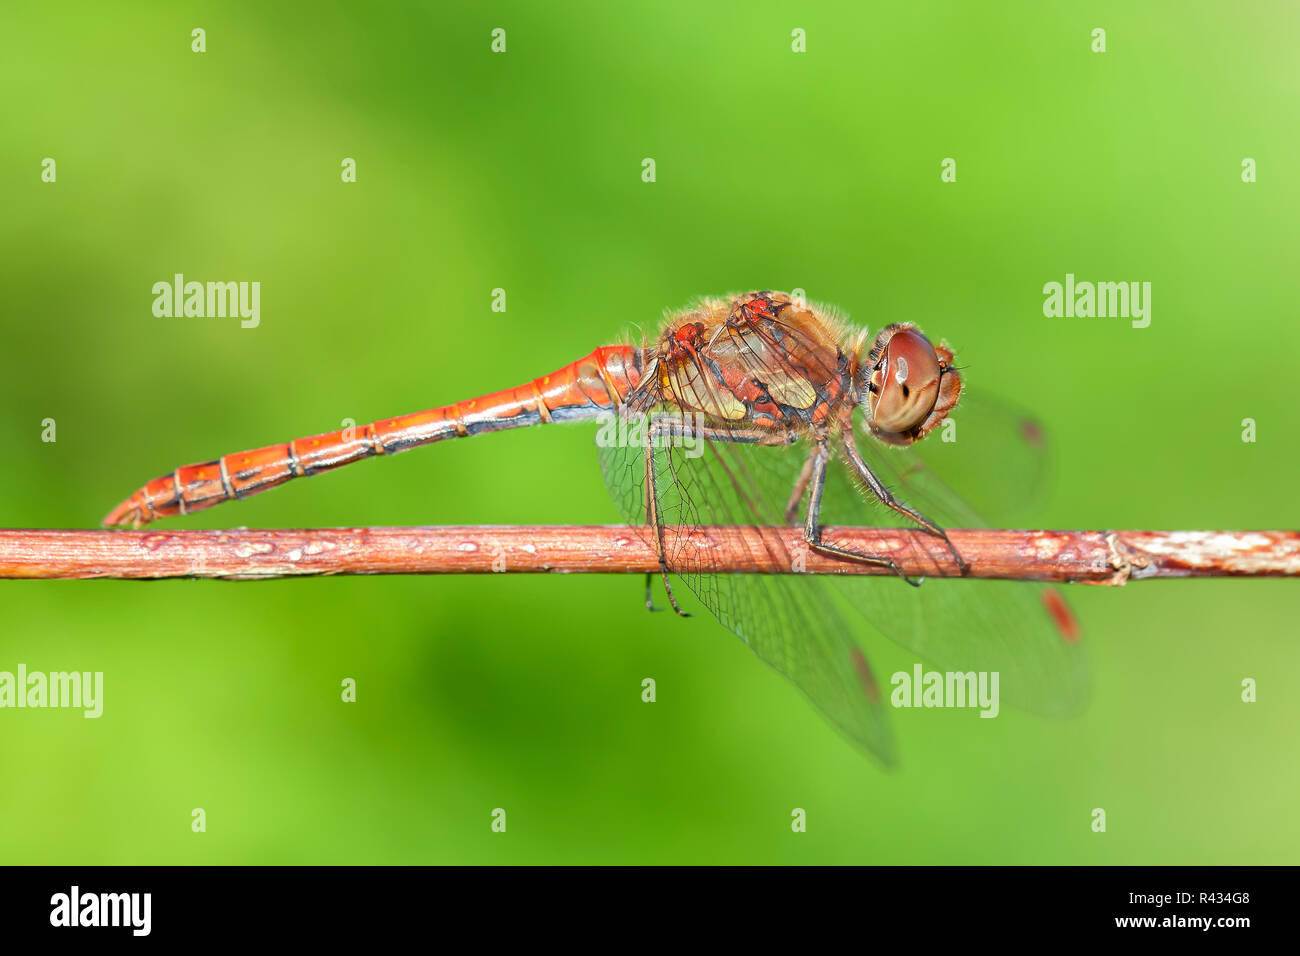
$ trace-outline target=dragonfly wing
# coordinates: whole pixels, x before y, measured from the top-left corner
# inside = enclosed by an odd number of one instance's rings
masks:
[[[807,575],[737,575],[720,568],[712,549],[700,547],[700,528],[713,525],[767,528],[783,523],[781,516],[808,452],[801,446],[773,448],[714,441],[697,445],[687,443],[654,449],[654,474],[668,566],[721,623],[744,641],[758,657],[793,682],[843,734],[887,764],[894,763],[894,746],[881,691],[855,638],[855,616],[826,577]],[[653,535],[645,522],[646,452],[640,445],[601,446],[600,455],[605,480],[626,521],[639,528],[653,547]],[[795,567],[799,556],[790,554],[780,537],[769,531],[753,546],[783,565]]]
[[[965,387],[957,407],[929,437],[903,451],[907,467],[926,466],[945,478],[951,490],[981,516],[999,527],[1015,527],[1020,520],[1030,520],[1051,486],[1050,461],[1047,432],[1032,413],[1004,399]],[[859,446],[865,453],[874,441],[859,439]],[[954,528],[960,523],[948,522]]]
[[[961,579],[930,579],[915,588],[895,579],[836,576],[835,581],[848,601],[863,612],[884,635],[943,669],[958,672],[999,672],[1000,699],[1017,707],[1041,714],[1062,715],[1077,712],[1085,701],[1089,684],[1087,660],[1078,642],[1078,627],[1059,589],[1032,582]],[[984,517],[944,479],[950,472],[968,487],[978,488],[976,472],[1004,473],[1008,495],[1027,480],[1021,469],[1030,469],[1038,447],[1002,451],[1014,441],[994,425],[981,425],[975,412],[969,409],[958,429],[958,441],[920,454],[923,446],[941,439],[938,433],[910,448],[887,447],[859,431],[856,442],[868,465],[895,497],[943,527],[988,527]],[[842,459],[831,462],[821,516],[824,525],[915,527],[910,521],[861,491],[861,484]],[[981,427],[1000,442],[983,450],[978,443]],[[1041,435],[1027,430],[1025,441],[1037,443]],[[930,553],[935,552],[934,539],[925,539]],[[825,539],[834,543],[833,530]]]

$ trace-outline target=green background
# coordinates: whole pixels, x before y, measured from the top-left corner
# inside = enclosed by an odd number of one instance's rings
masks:
[[[1054,436],[1055,478],[1029,527],[1295,528],[1296,440],[1297,6],[1287,3],[1001,4],[611,3],[372,4],[368,3],[50,4],[8,1],[1,41],[0,526],[89,527],[135,486],[181,463],[462,399],[541,375],[701,294],[798,286],[872,327],[907,319],[955,343],[969,380],[1036,408]],[[1071,722],[957,711],[895,711],[901,768],[888,773],[849,747],[789,686],[711,619],[646,614],[638,578],[484,576],[267,582],[2,582],[0,669],[105,671],[105,716],[94,722],[73,711],[0,711],[0,862],[623,862],[1294,863],[1297,855],[1297,585],[1290,581],[1149,582],[1122,590],[1073,588],[1096,678],[1090,709]],[[614,522],[588,427],[511,432],[350,468],[163,527]],[[261,327],[243,331],[234,319],[155,319],[150,287],[173,275],[262,282]],[[1082,279],[1152,281],[1152,323],[1043,317],[1041,286],[1069,272]],[[911,667],[912,658],[882,639],[867,648],[878,673]],[[358,183],[340,183],[341,158],[358,160]],[[342,678],[358,680],[358,703],[339,702]],[[489,52],[492,28],[507,29],[508,53]],[[1239,701],[1244,677],[1259,680],[1259,702]],[[658,703],[639,701],[644,676],[657,678]],[[1258,183],[1241,182],[1242,157],[1258,160]],[[207,53],[190,52],[191,28],[207,29]],[[942,158],[957,159],[958,182],[940,183]],[[494,807],[507,809],[508,832],[489,832]],[[793,807],[808,811],[808,833],[791,833]],[[1090,52],[1092,28],[1107,29],[1107,53]],[[42,158],[57,159],[57,183],[40,182]],[[1091,832],[1092,808],[1107,809],[1108,832]],[[207,810],[207,833],[190,832],[193,807]],[[642,158],[657,160],[657,183],[641,182]],[[495,287],[507,289],[508,312],[489,310]],[[793,28],[807,30],[807,53],[791,53]],[[57,420],[57,443],[40,441],[45,417]],[[1245,417],[1257,420],[1258,442],[1240,440]]]

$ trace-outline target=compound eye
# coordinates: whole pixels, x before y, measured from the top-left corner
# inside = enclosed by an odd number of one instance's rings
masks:
[[[941,372],[940,362],[934,348],[923,335],[913,329],[902,329],[893,334],[873,375],[873,382],[878,389],[872,412],[875,426],[887,432],[907,433],[921,425],[934,409],[939,392]]]

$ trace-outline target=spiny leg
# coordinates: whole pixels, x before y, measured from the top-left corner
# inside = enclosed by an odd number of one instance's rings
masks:
[[[645,602],[647,610],[651,612],[656,612],[663,609],[656,606],[653,601],[652,589],[653,573],[648,571],[645,576]]]
[[[737,444],[759,444],[779,447],[793,444],[799,437],[798,432],[768,428],[727,428],[714,426],[689,424],[680,415],[660,415],[651,420],[649,428],[656,433],[664,433],[685,438],[698,438],[703,440]]]
[[[822,542],[821,535],[820,511],[825,482],[827,465],[830,456],[828,448],[823,440],[816,447],[809,459],[811,464],[809,502],[804,528],[804,538],[810,549],[822,554],[856,561],[873,566],[889,568],[910,585],[919,586],[921,582],[908,576],[891,557],[871,555],[851,549]]]
[[[658,507],[658,494],[653,455],[659,435],[666,435],[728,443],[761,444],[777,446],[792,444],[799,436],[793,432],[773,432],[770,428],[730,429],[689,424],[677,415],[664,415],[651,420],[647,429],[645,450],[646,522],[654,531],[656,549],[666,593],[675,613],[688,617],[692,615],[679,609],[667,576],[668,571],[663,536],[663,530]],[[647,576],[647,608],[655,610],[650,597],[649,576]]]
[[[784,513],[784,519],[787,524],[795,524],[797,517],[798,509],[812,476],[814,467],[814,456],[810,455],[804,464],[793,488]]]
[[[646,501],[646,511],[647,523],[653,531],[656,550],[661,576],[669,603],[676,614],[683,617],[691,617],[689,613],[682,611],[675,598],[668,576],[668,569],[665,553],[662,524],[660,519],[654,457],[656,428],[653,421],[646,430],[646,442],[644,446]],[[651,611],[655,610],[651,599],[649,576],[647,576],[647,606]]]
[[[653,575],[650,571],[645,574],[645,604],[648,611],[655,612],[662,610],[653,603],[652,585]],[[647,480],[646,485],[647,490],[646,499],[645,519],[648,526],[654,526],[654,516],[655,512],[652,502],[652,497],[649,490],[654,486]],[[646,451],[647,458],[646,462],[647,476],[654,466],[649,458],[650,452],[648,447]],[[662,565],[662,547],[659,547],[660,560]]]
[[[943,540],[955,560],[962,575],[967,574],[969,566],[955,548],[945,531],[934,522],[907,505],[897,500],[872,471],[857,449],[850,430],[844,430],[843,435],[843,446],[847,457],[855,470],[882,504],[920,525],[923,530]]]

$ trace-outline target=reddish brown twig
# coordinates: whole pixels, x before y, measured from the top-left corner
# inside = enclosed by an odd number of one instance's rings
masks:
[[[244,580],[306,575],[472,573],[506,572],[639,573],[658,571],[658,561],[642,529],[617,526],[536,527],[476,526],[286,530],[162,531],[0,530],[0,579],[160,578],[200,577]],[[1300,575],[1300,532],[949,530],[951,541],[967,562],[969,577],[1122,585],[1131,579],[1167,577],[1283,577]],[[690,546],[716,550],[720,567],[736,573],[892,573],[809,553],[797,528],[706,528]],[[922,532],[891,529],[841,528],[825,532],[836,542],[868,553],[894,555],[904,572],[914,576],[951,577],[960,574],[944,543]],[[783,551],[800,557],[797,562],[769,556]],[[764,548],[763,539],[781,541],[784,548]]]

